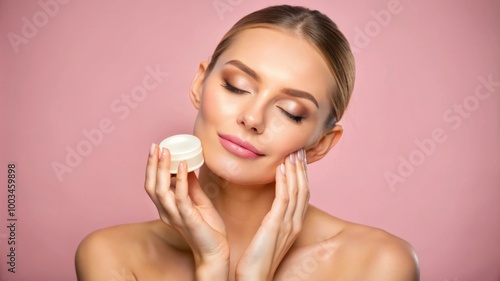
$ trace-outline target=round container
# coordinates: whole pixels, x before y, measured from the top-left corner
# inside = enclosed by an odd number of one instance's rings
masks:
[[[169,137],[163,140],[159,145],[160,149],[164,147],[169,149],[171,155],[170,172],[172,174],[176,174],[178,170],[178,165],[182,160],[186,160],[188,167],[188,172],[194,171],[202,166],[204,162],[201,143],[199,139],[192,135],[184,134],[180,134]]]

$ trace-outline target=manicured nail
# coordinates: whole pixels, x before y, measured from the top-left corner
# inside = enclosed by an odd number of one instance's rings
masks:
[[[280,166],[280,170],[284,175],[286,172],[285,165],[282,163]]]
[[[154,154],[155,148],[156,145],[153,143],[152,143],[149,154],[151,156]]]
[[[295,157],[295,153],[291,153],[289,157],[290,162],[293,164],[295,164],[296,160]]]
[[[304,159],[304,151],[305,150],[302,149],[298,150],[297,155],[297,156],[300,161],[303,161]]]
[[[184,161],[181,161],[178,166],[178,170],[179,172],[183,169],[185,164],[184,165]]]
[[[161,149],[160,159],[161,159],[166,156],[167,152],[166,148],[161,148],[162,150]]]

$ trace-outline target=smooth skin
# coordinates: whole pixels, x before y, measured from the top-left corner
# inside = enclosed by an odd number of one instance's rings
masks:
[[[325,131],[324,125],[330,109],[328,95],[335,83],[323,58],[316,48],[296,34],[273,28],[255,28],[242,31],[219,59],[211,72],[207,72],[207,62],[201,63],[191,87],[190,98],[198,113],[193,132],[202,141],[205,159],[198,176],[193,172],[187,173],[186,162],[180,163],[176,177],[169,174],[170,156],[168,149],[161,150],[154,144],[149,153],[146,171],[145,189],[159,211],[160,220],[115,226],[93,232],[82,241],[76,253],[76,267],[78,280],[255,280],[371,280],[392,281],[419,280],[418,262],[413,249],[408,243],[382,230],[341,220],[310,205],[307,164],[321,160],[337,142],[342,134],[341,125]],[[225,149],[220,143],[220,135],[233,135],[251,144],[259,151],[259,156],[251,159],[239,156]]]

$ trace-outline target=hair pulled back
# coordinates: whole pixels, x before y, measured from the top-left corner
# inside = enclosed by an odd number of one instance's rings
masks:
[[[212,70],[221,54],[228,48],[235,38],[237,34],[246,29],[261,27],[272,28],[278,28],[283,30],[290,31],[307,40],[318,49],[326,61],[330,69],[335,80],[336,84],[330,95],[331,105],[332,109],[325,125],[326,129],[331,129],[342,117],[346,109],[353,90],[355,78],[355,65],[354,58],[347,40],[334,22],[330,18],[318,11],[299,6],[281,5],[277,6],[271,6],[251,13],[240,19],[224,36],[217,46],[212,56],[209,64],[207,68],[208,73]]]

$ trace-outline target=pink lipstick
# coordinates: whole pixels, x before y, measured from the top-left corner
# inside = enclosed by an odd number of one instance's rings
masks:
[[[219,139],[221,144],[225,149],[234,154],[240,157],[250,159],[259,157],[265,155],[258,150],[253,146],[249,143],[242,140],[237,137],[229,135],[219,135]]]

